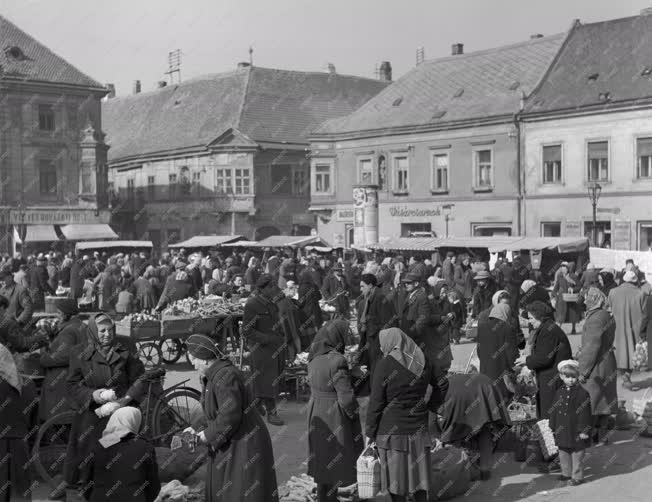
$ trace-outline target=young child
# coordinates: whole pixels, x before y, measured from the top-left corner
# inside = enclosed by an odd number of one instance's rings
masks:
[[[586,447],[590,446],[589,440],[591,428],[591,406],[589,393],[579,384],[579,363],[574,360],[566,360],[559,363],[557,367],[563,384],[556,394],[552,411],[550,415],[549,424],[554,436],[556,444],[559,449],[559,456],[562,472],[561,481],[568,481],[570,485],[575,486],[583,483],[583,461]]]

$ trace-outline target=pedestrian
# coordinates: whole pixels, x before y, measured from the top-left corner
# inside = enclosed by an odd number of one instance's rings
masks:
[[[637,285],[637,276],[635,272],[628,270],[623,274],[623,283],[609,292],[608,300],[616,324],[615,339],[615,353],[618,371],[623,379],[623,388],[632,389],[631,375],[634,368],[634,359],[636,352],[636,344],[641,341],[640,335],[646,303],[645,295],[640,290]]]
[[[54,295],[55,291],[50,286],[48,282],[49,277],[46,267],[46,257],[42,254],[38,254],[36,261],[36,265],[30,270],[29,274],[30,294],[31,294],[33,307],[35,311],[42,311],[45,306],[45,295]]]
[[[296,299],[297,293],[297,288],[294,281],[288,280],[285,288],[275,299],[279,314],[279,322],[285,337],[282,350],[284,354],[278,354],[281,358],[282,363],[280,371],[284,370],[286,361],[294,361],[298,353],[302,352],[302,346],[308,346],[307,341],[302,334],[302,324],[301,313]]]
[[[167,279],[162,293],[156,307],[156,311],[161,311],[167,306],[179,300],[195,296],[197,292],[194,287],[185,269],[187,266],[185,262],[177,261],[175,265],[175,272],[170,275]]]
[[[16,320],[19,326],[24,327],[28,325],[32,318],[33,310],[32,299],[28,290],[14,281],[13,273],[8,269],[3,269],[0,272],[0,295],[8,299],[9,303],[6,314]]]
[[[616,325],[614,319],[606,309],[607,297],[595,286],[590,286],[585,296],[586,317],[584,322],[579,360],[580,381],[591,397],[591,409],[594,431],[593,438],[595,442],[605,444],[607,439],[609,416],[617,413],[617,366],[614,351],[614,345]]]
[[[578,293],[580,289],[579,281],[577,279],[576,275],[571,273],[572,268],[569,263],[564,262],[557,273],[555,282],[552,293],[556,296],[555,313],[555,320],[560,326],[564,323],[569,322],[572,326],[571,334],[576,334],[576,325],[580,320],[580,310],[576,302],[567,302],[564,298],[564,294],[571,293]]]
[[[244,283],[246,288],[250,291],[254,290],[258,279],[261,274],[260,268],[259,259],[253,256],[249,260],[247,269],[244,276]]]
[[[446,258],[442,265],[442,276],[449,288],[455,287],[455,270],[457,258],[454,252],[450,251],[446,253]]]
[[[356,461],[363,448],[363,441],[357,403],[352,386],[352,379],[344,352],[349,329],[348,322],[343,320],[333,320],[325,324],[318,333],[310,349],[308,367],[308,379],[310,384],[311,396],[308,408],[308,439],[309,447],[308,474],[313,477],[317,485],[317,502],[337,502],[337,487],[353,485],[356,481]]]
[[[460,293],[457,289],[448,289],[446,299],[443,303],[444,309],[442,314],[453,314],[446,322],[446,326],[448,330],[448,338],[455,344],[459,344],[462,335],[461,330],[466,322],[467,309],[463,299]]]
[[[412,273],[407,273],[401,282],[403,286],[399,291],[396,297],[395,309],[398,320],[398,326],[402,332],[414,340],[418,346],[424,349],[428,333],[428,329],[432,323],[432,309],[425,290],[420,285],[420,278]]]
[[[116,313],[121,314],[130,314],[136,312],[137,310],[135,291],[132,276],[128,274],[124,276],[122,284],[119,288],[119,291],[117,295],[117,300],[115,306]]]
[[[317,332],[321,327],[323,323],[323,314],[319,302],[322,298],[320,290],[315,278],[320,275],[314,270],[305,269],[299,276],[298,295],[298,305],[301,310],[306,323],[306,331],[311,339],[311,342]]]
[[[495,284],[491,275],[486,270],[480,270],[473,278],[475,282],[475,288],[472,297],[472,317],[476,319],[481,312],[492,306],[492,298],[496,290]]]
[[[559,361],[557,367],[562,385],[556,392],[553,408],[551,412],[549,424],[555,439],[555,443],[559,449],[559,459],[561,466],[561,475],[560,480],[567,481],[572,486],[577,486],[583,482],[583,464],[586,448],[590,446],[589,435],[591,428],[591,406],[589,393],[579,384],[579,363],[574,360]]]
[[[322,285],[322,296],[327,302],[335,307],[337,315],[348,318],[350,309],[349,304],[349,286],[346,281],[343,274],[344,268],[342,264],[338,263],[331,269],[331,274],[327,276]]]
[[[109,265],[96,277],[95,282],[97,288],[98,310],[105,312],[115,312],[115,304],[117,300],[117,296],[119,291],[119,284],[120,270],[117,265]]]
[[[460,263],[455,266],[454,275],[455,287],[461,298],[467,302],[472,299],[473,291],[473,274],[470,263],[470,258],[466,255]]]
[[[142,419],[141,410],[135,407],[128,406],[116,410],[110,417],[101,437],[96,443],[89,463],[90,487],[83,495],[90,502],[120,501],[141,502],[153,502],[157,497],[161,489],[155,449],[151,443],[138,436]]]
[[[141,276],[137,278],[134,283],[135,295],[135,300],[139,310],[143,310],[150,311],[155,308],[158,300],[154,282],[159,283],[156,277],[154,266],[148,265]]]
[[[199,440],[207,445],[209,454],[206,475],[205,502],[245,501],[250,502],[278,502],[278,491],[272,445],[269,433],[243,375],[219,349],[212,339],[204,335],[191,335],[186,342],[191,363],[200,376],[202,387],[202,407],[208,426],[202,431],[188,430],[198,435]]]

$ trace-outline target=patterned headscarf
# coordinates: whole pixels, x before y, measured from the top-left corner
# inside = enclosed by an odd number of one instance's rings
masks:
[[[588,291],[585,298],[585,303],[587,311],[592,311],[604,307],[608,301],[606,295],[599,289],[595,287],[591,287]]]
[[[140,409],[133,407],[123,407],[115,411],[110,418],[100,440],[99,441],[103,448],[107,448],[120,442],[121,439],[130,434],[137,434],[140,428],[142,417]]]
[[[509,305],[502,303],[498,303],[497,305],[493,306],[488,317],[498,319],[507,323],[509,321],[511,314],[511,309]]]
[[[380,347],[384,356],[391,356],[405,368],[412,373],[419,379],[423,373],[425,368],[425,357],[422,351],[411,338],[398,328],[388,328],[390,329],[381,330],[379,336]]]
[[[0,380],[4,380],[12,387],[17,390],[20,395],[23,385],[23,381],[18,371],[17,366],[12,354],[6,346],[0,343]]]

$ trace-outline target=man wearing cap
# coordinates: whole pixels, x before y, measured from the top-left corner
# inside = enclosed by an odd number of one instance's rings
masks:
[[[324,279],[322,290],[322,296],[326,301],[335,307],[337,314],[348,317],[349,311],[348,286],[343,274],[345,269],[341,263],[336,263],[332,269],[332,273]]]
[[[431,322],[431,307],[426,292],[420,285],[420,277],[412,273],[408,273],[401,281],[404,287],[396,297],[396,314],[398,318],[398,326],[403,332],[409,336],[420,346],[426,341],[427,329]]]
[[[476,319],[481,312],[492,306],[492,300],[493,294],[497,291],[492,276],[485,270],[481,270],[474,276],[475,286],[472,298],[472,317]]]
[[[9,305],[5,314],[14,319],[22,326],[26,326],[32,318],[33,311],[32,300],[27,290],[22,286],[15,283],[11,270],[7,269],[3,269],[0,273],[0,296],[7,298]]]
[[[609,302],[616,326],[615,341],[615,352],[618,370],[623,379],[623,388],[632,389],[631,374],[634,367],[633,363],[636,351],[636,344],[641,342],[641,330],[646,304],[645,294],[638,288],[638,275],[633,271],[628,269],[623,276],[623,283],[609,292]]]
[[[54,293],[48,282],[49,276],[46,267],[46,261],[45,257],[41,252],[37,257],[35,266],[33,266],[29,273],[30,294],[32,299],[34,311],[43,310],[45,306],[45,295],[53,295]]]

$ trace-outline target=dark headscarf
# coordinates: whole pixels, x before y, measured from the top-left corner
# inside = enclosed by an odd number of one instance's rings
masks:
[[[308,360],[312,361],[315,357],[326,354],[332,351],[343,353],[346,343],[349,328],[349,324],[346,320],[337,319],[328,322],[319,330],[313,341],[309,351],[309,356]]]
[[[270,274],[262,274],[258,279],[256,283],[256,288],[260,290],[265,288],[271,283],[275,280],[274,279]]]
[[[194,357],[206,361],[224,358],[223,352],[222,354],[214,340],[207,336],[202,334],[192,334],[186,341],[187,351]]]
[[[69,316],[77,315],[79,312],[77,300],[72,298],[58,298],[55,304],[57,309],[63,313],[64,315]]]
[[[553,310],[550,306],[545,303],[541,301],[537,300],[527,305],[526,309],[533,317],[542,322],[548,319],[552,318]]]

